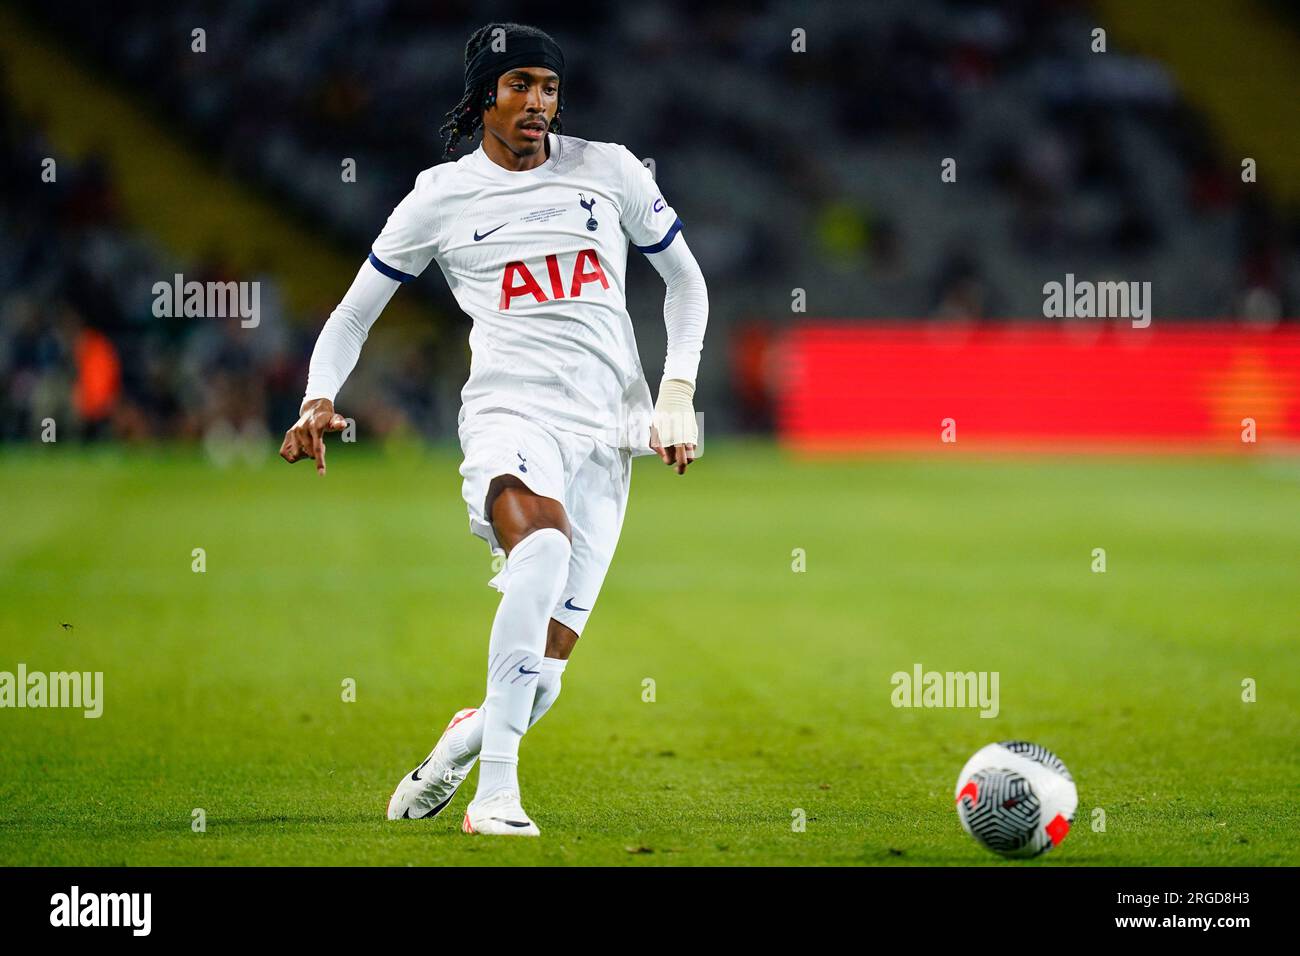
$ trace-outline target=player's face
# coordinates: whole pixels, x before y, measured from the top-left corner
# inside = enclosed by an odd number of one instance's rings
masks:
[[[514,154],[521,157],[535,154],[544,147],[546,132],[558,108],[559,78],[553,71],[543,68],[518,68],[502,75],[497,82],[496,104],[483,112],[484,131],[494,136]]]

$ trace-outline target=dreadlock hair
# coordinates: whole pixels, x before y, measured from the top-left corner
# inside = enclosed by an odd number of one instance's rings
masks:
[[[446,120],[439,130],[444,142],[444,156],[453,155],[461,138],[472,141],[474,136],[482,126],[482,111],[495,102],[495,79],[490,83],[484,83],[466,91],[456,106],[445,114]],[[514,23],[489,23],[474,31],[467,41],[464,58],[466,67],[478,51],[491,41],[492,32],[497,29],[503,29],[508,40],[512,36],[525,36],[552,39],[543,31],[532,26]],[[563,109],[563,89],[561,89],[556,115],[551,120],[549,130],[557,134],[562,132],[561,113]]]

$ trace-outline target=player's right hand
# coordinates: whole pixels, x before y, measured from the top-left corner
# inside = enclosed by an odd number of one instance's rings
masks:
[[[286,432],[279,454],[289,463],[304,459],[315,459],[318,475],[326,474],[324,437],[326,433],[342,431],[347,427],[347,421],[335,411],[331,399],[317,398],[302,403],[300,419]]]

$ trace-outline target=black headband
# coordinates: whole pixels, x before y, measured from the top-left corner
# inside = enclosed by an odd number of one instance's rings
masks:
[[[548,37],[528,36],[513,36],[506,35],[506,51],[493,51],[490,44],[486,45],[473,55],[465,70],[465,89],[467,93],[484,82],[495,82],[503,73],[515,68],[529,66],[540,66],[552,69],[562,80],[564,68],[564,57],[558,45]]]

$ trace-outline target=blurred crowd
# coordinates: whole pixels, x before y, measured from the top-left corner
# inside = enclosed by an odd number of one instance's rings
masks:
[[[77,162],[57,154],[38,129],[13,114],[8,97],[0,98],[0,397],[0,439],[39,435],[46,420],[55,423],[54,438],[206,437],[214,423],[264,440],[272,414],[281,420],[299,404],[304,364],[313,336],[309,325],[286,323],[273,276],[262,276],[261,335],[241,335],[238,322],[157,319],[152,313],[152,284],[181,270],[183,265],[127,222],[108,164],[94,153]],[[232,277],[219,256],[183,267],[194,278],[224,280]],[[31,187],[47,159],[53,159],[52,181]]]
[[[359,260],[419,170],[443,159],[438,127],[461,93],[464,43],[470,29],[495,18],[533,22],[554,34],[567,51],[565,132],[624,144],[655,167],[710,284],[711,320],[701,372],[700,407],[721,428],[769,428],[775,335],[791,320],[792,289],[806,290],[808,315],[874,318],[956,317],[979,320],[1041,315],[1043,282],[1071,273],[1153,279],[1158,317],[1275,319],[1295,313],[1300,274],[1298,231],[1241,178],[1159,63],[1116,51],[1103,58],[1088,50],[1095,17],[1083,0],[879,0],[870,4],[764,2],[548,5],[366,0],[279,3],[121,0],[112,4],[49,4],[31,13],[42,29],[144,102],[184,140]],[[37,122],[16,115],[0,100],[4,128],[0,266],[0,438],[28,435],[56,407],[86,436],[201,436],[213,421],[250,436],[281,431],[295,413],[314,336],[325,315],[287,315],[270,273],[262,281],[263,334],[240,337],[237,323],[171,322],[149,314],[147,286],[177,271],[199,279],[231,277],[218,247],[201,263],[180,263],[123,219],[112,170],[94,156],[60,160],[58,186],[32,189],[33,171],[51,151]],[[437,350],[417,350],[390,376],[374,414],[386,424],[440,435],[454,418],[454,389],[435,399],[422,382],[464,374],[463,324]],[[647,265],[630,266],[629,303],[652,385],[662,356],[661,286]],[[452,324],[458,311],[435,269],[412,289]],[[339,189],[340,157],[353,157],[365,173],[350,190]],[[940,181],[940,157],[957,157],[957,186]],[[190,52],[191,30],[206,30],[206,53]],[[806,53],[791,52],[795,28],[803,31]]]

